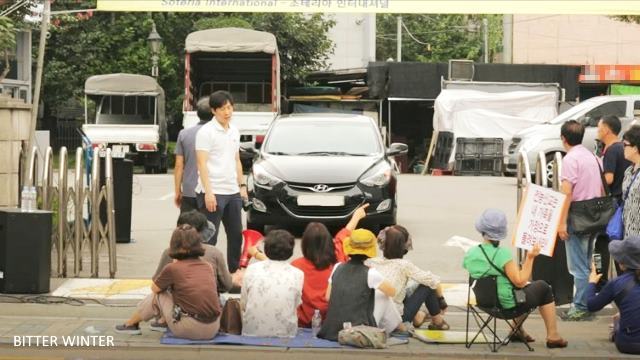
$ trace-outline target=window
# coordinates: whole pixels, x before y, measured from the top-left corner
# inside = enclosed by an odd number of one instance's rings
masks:
[[[597,127],[600,118],[607,115],[614,115],[620,118],[624,118],[626,113],[626,101],[613,101],[601,105],[591,110],[577,120],[580,122],[586,127]]]

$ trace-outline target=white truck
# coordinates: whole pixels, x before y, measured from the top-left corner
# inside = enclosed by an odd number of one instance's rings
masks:
[[[640,110],[640,95],[610,95],[594,97],[586,100],[567,110],[548,122],[530,127],[515,134],[508,149],[509,158],[506,168],[507,174],[516,174],[518,154],[523,149],[526,153],[533,172],[540,151],[545,153],[549,177],[552,177],[553,157],[556,152],[565,153],[560,136],[560,130],[563,123],[569,120],[576,120],[585,125],[585,135],[583,141],[583,145],[592,150],[596,150],[597,125],[600,118],[605,115],[616,115],[622,121],[622,131],[620,135],[633,124],[637,123],[633,116]]]
[[[132,158],[137,165],[143,165],[146,173],[167,173],[167,129],[165,113],[165,99],[164,92],[154,78],[143,75],[119,73],[92,76],[86,80],[84,89],[85,95],[85,123],[81,128],[91,142],[93,147],[101,149],[108,147],[112,148],[112,156],[116,158]]]
[[[243,145],[259,145],[269,126],[280,111],[280,60],[275,36],[271,33],[239,28],[218,28],[193,32],[188,35],[185,42],[185,93],[183,105],[183,127],[187,128],[196,124],[199,120],[196,114],[195,106],[199,98],[218,90],[225,90],[231,93],[235,101],[232,123],[239,129]],[[254,155],[248,154],[245,161]]]

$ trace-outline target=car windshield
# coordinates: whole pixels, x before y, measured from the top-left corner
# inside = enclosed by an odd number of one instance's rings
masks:
[[[595,100],[591,99],[588,99],[576,105],[571,108],[560,114],[555,118],[549,121],[548,123],[555,124],[563,123],[566,121],[575,117],[577,117],[576,114],[580,113],[593,107],[594,107]]]
[[[376,128],[367,122],[352,122],[344,120],[328,121],[303,121],[287,121],[277,122],[269,133],[263,151],[275,155],[298,155],[321,156],[329,155],[364,156],[380,153],[381,149],[379,138]]]

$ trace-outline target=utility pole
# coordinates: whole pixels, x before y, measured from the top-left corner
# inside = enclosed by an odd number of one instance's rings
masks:
[[[41,88],[43,74],[44,58],[45,49],[47,37],[50,18],[50,0],[45,0],[41,23],[40,26],[40,36],[38,52],[36,75],[33,98],[31,121],[31,128],[28,146],[26,150],[26,154],[30,154],[32,148],[35,144],[35,135]]]
[[[397,20],[397,51],[396,60],[397,62],[401,62],[402,56],[402,17],[398,15]]]
[[[488,63],[489,61],[489,56],[488,35],[488,21],[487,17],[482,19],[483,31],[483,35],[484,59],[484,63]]]

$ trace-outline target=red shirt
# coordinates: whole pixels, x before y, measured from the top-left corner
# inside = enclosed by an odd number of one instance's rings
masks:
[[[328,307],[328,303],[325,298],[328,285],[328,281],[333,269],[333,264],[322,270],[318,270],[312,262],[305,258],[301,257],[293,261],[291,265],[301,270],[304,274],[304,280],[302,294],[302,304],[297,308],[298,322],[299,327],[311,327],[311,320],[314,314],[315,309],[319,310],[324,321]],[[349,259],[344,255],[343,244],[343,239],[350,235],[350,231],[346,229],[342,229],[334,239],[334,243],[336,258],[338,262],[345,262]]]
[[[322,270],[317,270],[314,264],[306,258],[302,257],[293,261],[291,265],[301,270],[304,274],[304,280],[302,292],[302,304],[297,308],[298,324],[301,327],[311,327],[311,321],[315,309],[319,309],[323,320],[325,319],[329,303],[325,300],[325,296],[328,284],[328,279],[332,272],[333,264]]]

